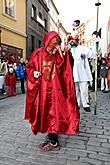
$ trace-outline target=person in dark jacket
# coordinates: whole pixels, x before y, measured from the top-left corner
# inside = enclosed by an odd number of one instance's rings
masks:
[[[105,58],[102,58],[100,69],[100,73],[101,83],[101,91],[104,92],[108,92],[108,83],[107,80],[108,82],[107,78],[108,74],[108,69],[109,69],[107,65],[107,62]]]
[[[20,60],[20,62],[16,69],[16,76],[20,79],[21,83],[21,89],[22,93],[25,93],[25,88],[24,84],[26,76],[26,66],[22,57]]]

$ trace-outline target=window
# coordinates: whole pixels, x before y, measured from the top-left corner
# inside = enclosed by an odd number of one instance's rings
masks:
[[[39,11],[39,17],[42,21],[42,15]]]
[[[38,40],[38,47],[40,48],[42,43],[41,40]]]
[[[15,0],[4,0],[5,11],[5,15],[6,14],[12,17],[15,17]]]
[[[32,7],[32,18],[36,19],[36,8],[33,4]]]
[[[44,19],[44,24],[46,31],[48,27],[47,25],[47,21],[48,20]]]
[[[35,38],[32,34],[31,37],[31,50],[33,53],[34,50],[35,42]]]

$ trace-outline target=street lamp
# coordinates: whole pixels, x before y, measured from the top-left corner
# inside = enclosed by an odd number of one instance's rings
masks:
[[[98,59],[97,58],[99,45],[98,34],[98,26],[99,12],[99,6],[102,4],[98,1],[100,0],[98,0],[96,4],[95,2],[95,6],[97,7],[97,15],[96,28],[96,33],[97,31],[96,38],[96,53],[95,66],[95,88],[94,101],[94,115],[96,115],[97,105],[97,61]]]

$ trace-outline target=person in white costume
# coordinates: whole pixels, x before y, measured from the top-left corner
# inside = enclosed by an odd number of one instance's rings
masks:
[[[80,101],[82,101],[82,104],[83,108],[86,112],[90,112],[89,102],[88,93],[88,82],[92,83],[92,76],[89,64],[88,57],[89,59],[92,55],[92,52],[90,48],[83,45],[79,45],[79,40],[78,36],[72,37],[72,36],[68,38],[68,42],[71,46],[71,51],[74,61],[73,72],[75,85],[76,91],[77,100],[79,108],[80,108]]]

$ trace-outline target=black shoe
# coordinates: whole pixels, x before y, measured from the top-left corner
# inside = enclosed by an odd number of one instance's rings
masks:
[[[84,111],[89,112],[90,112],[90,107],[83,107]]]
[[[109,90],[104,90],[103,93],[109,93]]]

